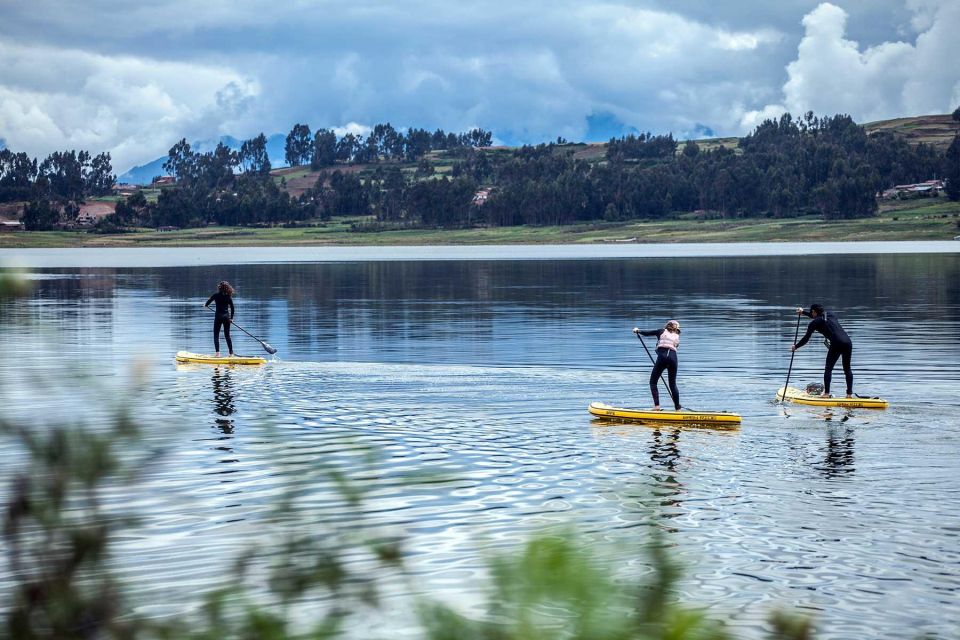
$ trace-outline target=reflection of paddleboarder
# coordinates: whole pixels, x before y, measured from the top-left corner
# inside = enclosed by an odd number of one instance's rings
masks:
[[[220,345],[219,334],[222,326],[230,357],[234,355],[230,333],[230,327],[234,314],[234,305],[232,299],[234,290],[228,282],[222,280],[218,286],[218,291],[210,297],[204,305],[207,309],[211,303],[215,303],[215,312],[213,333],[216,357],[220,357]]]
[[[795,351],[805,345],[815,331],[823,335],[828,340],[828,350],[825,363],[823,396],[829,397],[833,369],[838,359],[841,359],[846,381],[846,397],[852,397],[853,391],[853,376],[851,367],[852,349],[852,341],[841,326],[835,314],[827,311],[819,304],[813,304],[808,312],[798,307],[797,314],[812,318],[804,335],[796,344],[791,346],[791,351]]]
[[[657,337],[658,341],[656,349],[657,357],[650,378],[649,383],[654,402],[654,410],[660,410],[658,386],[658,380],[665,369],[668,373],[669,389],[677,411],[681,410],[679,391],[676,380],[678,368],[677,350],[679,345],[681,332],[679,322],[675,320],[669,320],[663,329],[643,331],[634,327],[633,332],[641,336]]]
[[[855,459],[854,451],[855,443],[853,430],[847,426],[842,436],[832,429],[828,430],[824,464],[823,469],[826,477],[831,478],[853,473],[855,469],[854,465]]]
[[[676,469],[677,463],[680,458],[679,442],[680,432],[680,428],[675,428],[667,432],[665,437],[660,428],[656,428],[653,432],[653,440],[649,449],[651,459],[655,464],[663,466],[667,471],[674,472]]]
[[[234,400],[234,391],[230,371],[225,369],[221,371],[221,367],[215,367],[212,376],[212,381],[215,407],[214,411],[219,417],[214,419],[219,429],[225,434],[233,434],[233,421],[231,417],[236,411]]]

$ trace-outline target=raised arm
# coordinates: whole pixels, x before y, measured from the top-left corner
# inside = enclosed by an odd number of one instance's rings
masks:
[[[633,330],[633,332],[639,335],[649,337],[659,337],[662,332],[663,332],[663,328],[652,330],[641,330],[635,327]]]
[[[816,319],[809,323],[806,331],[804,336],[796,343],[795,348],[796,350],[804,346],[809,340],[813,333],[816,328],[815,325],[817,321]]]

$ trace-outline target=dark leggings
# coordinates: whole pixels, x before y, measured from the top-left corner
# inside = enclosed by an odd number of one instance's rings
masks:
[[[831,385],[832,375],[833,369],[838,359],[842,358],[842,364],[846,381],[846,391],[847,395],[852,395],[853,385],[853,376],[851,366],[852,348],[852,344],[843,344],[839,345],[831,345],[828,351],[826,358],[824,374],[824,393],[829,394]]]
[[[664,370],[668,370],[668,382],[676,411],[681,409],[679,392],[676,381],[678,366],[678,360],[676,352],[670,349],[662,348],[656,349],[657,359],[650,377],[649,383],[655,406],[660,406],[658,386],[658,380]]]
[[[233,349],[230,334],[230,328],[231,322],[229,318],[222,318],[218,316],[214,320],[214,340],[215,350],[218,354],[220,351],[220,345],[219,336],[221,327],[222,327],[227,346],[230,354],[233,354]]]

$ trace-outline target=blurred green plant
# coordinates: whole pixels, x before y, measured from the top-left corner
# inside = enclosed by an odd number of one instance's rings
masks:
[[[492,587],[488,602],[489,619],[481,621],[467,619],[444,605],[428,603],[421,606],[421,615],[429,640],[620,640],[654,638],[665,639],[725,640],[730,637],[719,622],[709,620],[703,612],[683,607],[675,603],[673,589],[680,572],[657,535],[648,549],[653,571],[644,583],[620,583],[572,533],[560,536],[542,537],[530,541],[519,556],[503,555],[492,562]]]
[[[0,304],[5,300],[26,295],[30,290],[29,282],[24,276],[24,272],[18,269],[4,268],[0,264]],[[0,310],[1,315],[3,310]]]
[[[136,427],[125,412],[114,416],[113,428],[101,433],[91,433],[63,427],[35,431],[31,425],[18,425],[0,419],[0,431],[13,438],[29,457],[30,464],[10,479],[3,529],[5,559],[15,585],[9,601],[3,603],[6,617],[5,637],[14,638],[133,637],[140,621],[125,615],[123,592],[104,565],[108,558],[111,532],[126,524],[122,516],[106,514],[101,504],[100,490],[104,481],[121,471],[121,462],[113,455],[116,447],[137,438]]]

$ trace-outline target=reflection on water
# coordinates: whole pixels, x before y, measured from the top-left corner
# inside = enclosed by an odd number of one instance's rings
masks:
[[[6,359],[0,360],[0,389],[5,413],[33,418],[39,401],[45,409],[37,421],[97,415],[83,389],[41,390],[34,380],[56,385],[65,362],[106,381],[125,377],[133,357],[153,363],[153,383],[139,413],[150,445],[165,451],[130,494],[114,497],[143,511],[140,528],[120,545],[114,563],[154,612],[176,612],[190,603],[192,591],[215,588],[234,554],[266,535],[260,526],[291,479],[310,478],[305,494],[312,523],[353,523],[357,514],[338,502],[333,481],[306,473],[319,464],[348,474],[367,495],[364,511],[372,525],[407,535],[410,572],[418,589],[455,598],[474,614],[486,548],[507,548],[545,526],[574,522],[597,538],[632,545],[655,513],[678,557],[691,567],[681,589],[684,598],[730,616],[747,638],[762,635],[764,617],[775,604],[815,612],[828,638],[872,637],[878,628],[899,636],[960,626],[960,455],[960,399],[960,259],[955,255],[866,255],[744,258],[263,264],[212,268],[46,269],[36,274],[33,297],[0,307],[0,327]],[[772,397],[785,377],[796,318],[789,309],[816,301],[836,309],[856,345],[854,369],[860,393],[881,394],[893,403],[886,412],[778,405]],[[684,323],[678,382],[692,407],[740,412],[744,424],[733,430],[593,421],[585,408],[592,400],[630,407],[649,407],[649,362],[630,328],[659,326],[669,316]],[[236,316],[245,328],[280,348],[280,359],[261,367],[173,366],[175,351],[208,349],[209,319],[198,306],[219,278],[237,285]],[[823,348],[813,344],[796,356],[793,375],[798,387],[821,378]],[[411,486],[403,478],[414,473],[433,474],[435,482]],[[0,464],[8,465],[12,452],[0,448]]]
[[[681,429],[676,427],[665,428],[666,434],[659,427],[653,429],[653,439],[649,450],[651,459],[655,465],[661,467],[666,470],[672,472],[676,469],[677,462],[680,458],[679,441]]]
[[[673,525],[672,520],[684,515],[683,500],[686,494],[686,490],[677,473],[678,463],[681,459],[679,443],[681,432],[681,427],[655,427],[652,431],[652,440],[649,449],[650,458],[653,464],[651,477],[654,487],[654,493],[658,500],[658,507],[655,512],[659,517],[660,528],[671,533],[679,532],[679,527]]]
[[[854,462],[854,450],[855,442],[853,429],[848,427],[838,430],[833,427],[828,427],[825,457],[823,468],[825,477],[829,478],[842,477],[855,471]]]
[[[214,422],[217,430],[223,435],[219,437],[220,442],[216,448],[227,456],[221,459],[221,463],[234,463],[238,460],[233,456],[234,452],[232,445],[234,430],[234,421],[232,417],[236,410],[234,404],[234,393],[230,368],[225,366],[213,366],[212,371],[212,385],[214,397],[214,411],[215,415]]]
[[[215,406],[215,413],[220,417],[214,420],[218,428],[226,435],[232,435],[234,430],[233,421],[230,417],[236,412],[234,404],[234,393],[232,385],[230,369],[226,367],[214,366],[212,373],[212,384]]]

